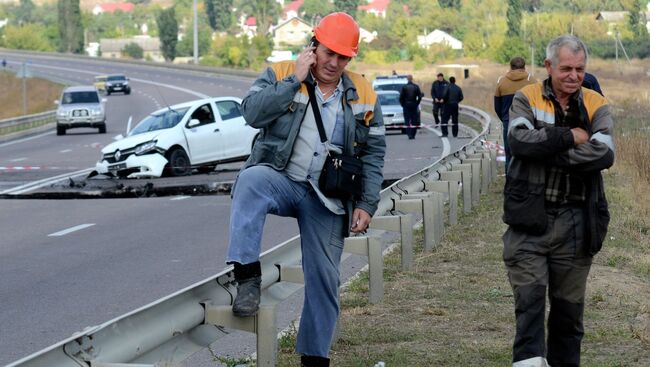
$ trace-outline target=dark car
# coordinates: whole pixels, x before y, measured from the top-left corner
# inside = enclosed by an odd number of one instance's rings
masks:
[[[109,95],[116,92],[122,92],[127,95],[131,93],[131,88],[129,84],[129,80],[126,76],[119,74],[115,74],[113,75],[108,75],[106,80],[105,85],[106,94]]]

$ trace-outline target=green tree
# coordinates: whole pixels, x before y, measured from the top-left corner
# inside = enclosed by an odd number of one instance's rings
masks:
[[[210,48],[212,32],[210,27],[199,19],[198,40],[198,51],[200,56],[207,54]],[[192,21],[188,26],[188,30],[192,30],[183,39],[178,42],[176,49],[176,56],[193,56],[193,52],[194,48],[193,43],[193,29],[194,25]]]
[[[243,13],[254,16],[257,21],[257,34],[266,34],[271,24],[279,17],[281,10],[280,5],[274,0],[243,0],[241,7]]]
[[[124,54],[134,59],[138,60],[143,59],[144,55],[144,51],[141,46],[134,42],[132,42],[126,45],[125,45],[122,51]]]
[[[300,10],[303,12],[302,16],[306,21],[310,22],[315,25],[318,20],[328,14],[334,11],[333,5],[329,2],[324,2],[321,0],[305,0]]]
[[[58,0],[58,21],[60,41],[59,50],[63,52],[72,53],[79,53],[83,51],[83,30],[81,22],[80,0]]]
[[[12,49],[16,49],[40,51],[55,51],[48,41],[45,27],[41,25],[31,23],[33,24],[25,24],[21,26],[15,26],[7,25],[4,29],[4,47]]]
[[[176,56],[176,48],[178,40],[178,23],[176,19],[175,10],[174,6],[160,11],[156,18],[158,29],[159,38],[161,43],[161,51],[165,60],[169,62],[173,61]]]
[[[233,0],[205,0],[206,4],[206,12],[210,26],[213,30],[218,31],[227,31],[232,25],[232,16]]]
[[[647,29],[645,25],[645,16],[642,17],[641,10],[641,0],[632,0],[631,6],[629,11],[628,22],[628,26],[630,30],[633,34],[635,39],[641,39],[646,38],[647,34]]]
[[[358,5],[359,7],[359,0],[334,0],[333,4],[336,11],[339,11],[344,12],[354,17],[356,16]]]
[[[458,10],[462,9],[461,8],[461,0],[438,0],[439,5],[443,8],[452,8]]]
[[[16,20],[19,25],[29,23],[33,23],[35,19],[34,14],[36,7],[32,0],[21,0],[15,14]]]
[[[509,37],[515,37],[519,38],[521,35],[521,29],[522,9],[521,0],[508,0],[508,7],[506,15],[508,28],[507,35]]]

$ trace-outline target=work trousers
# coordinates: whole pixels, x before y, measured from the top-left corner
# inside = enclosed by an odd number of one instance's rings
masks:
[[[440,120],[442,116],[444,105],[444,103],[433,103],[433,109],[432,111],[436,126],[440,124]]]
[[[452,133],[453,137],[457,137],[458,133],[459,111],[459,103],[448,103],[444,105],[442,122],[441,126],[442,136],[448,136],[448,125],[451,117],[452,123]]]
[[[299,354],[313,356],[327,357],[329,352],[339,313],[338,291],[340,286],[339,269],[345,231],[345,215],[335,215],[323,205],[309,183],[292,181],[284,174],[266,166],[254,166],[241,171],[234,189],[231,209],[230,236],[227,263],[249,264],[258,261],[261,248],[262,233],[267,213],[297,218],[301,237],[302,265],[304,275],[305,295],[296,348]]]
[[[584,213],[582,207],[568,206],[546,209],[548,224],[546,232],[541,235],[532,235],[509,228],[503,236],[504,246],[503,256],[514,295],[516,323],[516,334],[513,347],[513,363],[536,357],[547,358],[549,366],[556,367],[579,366],[581,341],[584,334],[583,325],[583,317],[586,283],[592,260],[584,240]],[[548,339],[545,344],[545,305],[547,288],[550,301],[550,311],[548,319]]]
[[[403,111],[405,123],[408,127],[406,128],[406,132],[409,139],[414,139],[417,132],[417,128],[420,124],[418,112],[418,104],[414,103],[406,103],[403,107]]]

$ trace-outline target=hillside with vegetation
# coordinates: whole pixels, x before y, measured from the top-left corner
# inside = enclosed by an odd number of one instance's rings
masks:
[[[624,49],[630,58],[647,58],[650,54],[650,41],[646,26],[647,0],[579,0],[573,1],[547,0],[394,0],[390,2],[384,18],[356,9],[367,2],[363,0],[305,0],[297,12],[301,18],[312,24],[330,11],[346,11],[353,14],[364,29],[377,34],[376,40],[362,46],[358,59],[367,63],[381,65],[410,60],[416,69],[461,58],[505,63],[514,55],[535,55],[535,62],[542,63],[544,46],[552,37],[565,33],[575,33],[589,45],[592,57],[613,58]],[[141,34],[145,28],[149,36],[157,37],[172,32],[172,36],[163,39],[163,47],[169,47],[164,57],[169,60],[193,55],[193,31],[192,0],[132,0],[136,7],[130,12],[117,12],[93,15],[92,8],[101,2],[73,0],[20,0],[15,3],[0,3],[0,20],[7,19],[7,24],[0,28],[0,47],[45,51],[84,52],[83,35],[87,44],[105,38],[125,38]],[[260,69],[274,46],[268,28],[278,24],[283,9],[276,0],[206,0],[198,2],[199,53],[203,64],[232,67]],[[463,50],[456,50],[440,45],[435,45],[427,49],[417,46],[417,36],[425,35],[436,29],[442,30],[463,42]],[[241,37],[241,20],[255,16],[257,32],[253,37]],[[615,24],[596,19],[601,11],[627,11],[627,15]],[[160,16],[172,11],[170,23]]]

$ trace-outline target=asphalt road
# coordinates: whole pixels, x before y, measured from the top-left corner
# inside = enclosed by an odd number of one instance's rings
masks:
[[[0,337],[0,366],[48,346],[88,326],[104,322],[219,272],[223,269],[227,243],[230,199],[227,195],[211,196],[81,200],[0,200]],[[132,83],[132,95],[108,95],[108,132],[105,136],[90,129],[69,130],[67,136],[56,136],[53,131],[0,144],[0,188],[0,192],[34,181],[91,168],[100,156],[99,150],[115,135],[124,132],[129,115],[136,121],[162,106],[205,96],[231,95],[243,97],[252,80],[244,78],[166,69],[71,59],[66,60],[30,57],[30,64],[39,75],[76,84],[90,84],[94,75],[121,72],[129,76]],[[432,128],[422,129],[415,140],[408,140],[405,135],[390,133],[387,138],[386,177],[396,179],[412,173],[435,162],[444,151],[455,150],[466,139],[442,140]],[[266,249],[297,235],[295,220],[269,216],[262,245]],[[221,179],[219,174],[191,176],[198,181]],[[16,56],[0,54],[15,68],[21,60]],[[231,178],[236,170],[224,170],[222,174]],[[425,124],[431,120],[423,115]]]

